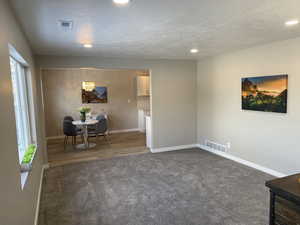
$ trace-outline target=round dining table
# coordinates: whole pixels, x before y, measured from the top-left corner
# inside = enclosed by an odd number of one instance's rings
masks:
[[[96,146],[96,143],[92,143],[88,141],[88,126],[97,124],[98,122],[98,120],[90,119],[92,120],[87,120],[83,122],[84,121],[79,120],[73,121],[73,125],[81,127],[83,131],[84,142],[85,143],[76,145],[76,148],[81,149],[87,149],[92,148]]]

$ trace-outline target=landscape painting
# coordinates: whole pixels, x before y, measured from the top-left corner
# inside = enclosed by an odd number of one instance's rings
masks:
[[[84,89],[82,89],[82,103],[106,103],[108,102],[107,91],[107,87],[102,87],[96,86],[93,90],[89,91]]]
[[[273,76],[250,77],[246,78],[242,78],[242,109],[247,110],[263,111],[268,112],[286,113],[287,111],[288,75],[271,75]]]

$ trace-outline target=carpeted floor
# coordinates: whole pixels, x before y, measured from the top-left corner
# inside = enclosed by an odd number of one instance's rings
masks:
[[[184,225],[268,225],[268,190],[263,186],[266,180],[272,179],[271,176],[231,161],[198,149],[192,149],[165,153],[135,155],[68,165],[48,169],[45,173],[40,210],[39,225]]]

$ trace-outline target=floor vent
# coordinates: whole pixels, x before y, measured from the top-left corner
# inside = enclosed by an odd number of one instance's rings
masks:
[[[228,146],[229,145],[223,145],[209,140],[205,140],[205,146],[206,146],[214,150],[223,152],[227,152]]]

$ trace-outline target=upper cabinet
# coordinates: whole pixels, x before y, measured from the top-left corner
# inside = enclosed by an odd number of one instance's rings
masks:
[[[137,76],[137,96],[150,96],[150,83],[149,76]]]

